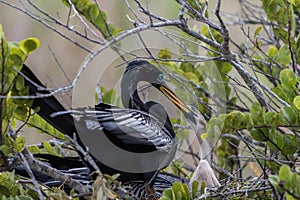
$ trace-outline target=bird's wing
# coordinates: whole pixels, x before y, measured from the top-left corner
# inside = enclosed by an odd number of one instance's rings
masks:
[[[135,147],[148,148],[153,150],[166,151],[170,150],[173,146],[174,142],[172,137],[168,130],[157,120],[153,117],[146,113],[138,110],[128,109],[123,109],[118,107],[114,107],[106,104],[99,104],[95,110],[85,109],[84,112],[80,112],[80,120],[84,119],[86,125],[89,130],[94,130],[103,131],[108,137],[108,138],[112,137],[117,140],[117,143],[121,143],[125,146],[135,145]]]

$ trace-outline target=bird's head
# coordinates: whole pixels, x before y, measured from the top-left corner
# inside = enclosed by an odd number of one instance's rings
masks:
[[[136,94],[135,98],[138,98],[137,93],[137,86],[138,82],[143,81],[148,82],[160,91],[179,109],[180,109],[187,119],[192,122],[195,123],[196,114],[185,104],[179,99],[176,95],[166,84],[164,78],[164,74],[160,70],[150,63],[146,61],[142,60],[134,61],[129,63],[125,71],[121,82],[122,92],[122,101],[124,106],[133,98],[132,94]],[[125,90],[126,92],[127,94],[125,94]],[[124,95],[123,93],[124,90]]]

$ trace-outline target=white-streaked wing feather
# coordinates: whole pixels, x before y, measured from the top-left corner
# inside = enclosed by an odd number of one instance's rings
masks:
[[[88,129],[93,130],[101,130],[106,128],[103,126],[103,122],[114,121],[121,130],[130,130],[130,134],[129,132],[128,135],[136,137],[138,141],[138,139],[146,139],[148,142],[153,144],[158,150],[163,151],[167,151],[172,148],[174,143],[171,135],[167,129],[158,120],[146,113],[138,110],[133,110],[117,108],[108,108],[110,109],[97,110],[93,110],[87,109],[83,112],[77,112],[76,115],[84,115],[86,125]]]

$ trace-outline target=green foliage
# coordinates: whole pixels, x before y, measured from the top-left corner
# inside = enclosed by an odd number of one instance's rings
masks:
[[[224,127],[224,118],[223,120],[221,115],[220,118],[214,117],[211,118],[207,124],[206,132],[207,136],[206,138],[210,140],[214,141],[218,140]]]
[[[30,108],[32,104],[32,100],[28,99],[16,98],[18,99],[7,99],[6,103],[10,105],[10,108],[14,108],[15,109],[11,112],[12,114],[12,119],[16,119],[24,122],[26,121],[27,122],[27,126],[31,126],[37,129],[39,132],[46,133],[56,138],[63,139],[65,139],[65,136],[46,121],[36,113],[39,110],[31,110]],[[24,77],[21,75],[17,75],[15,78],[15,83],[12,87],[10,93],[11,91],[11,96],[25,96],[29,94],[29,87],[25,85]]]
[[[289,45],[289,41],[290,43],[291,41],[292,49],[296,49],[296,44],[295,40],[291,37],[288,37],[288,35],[289,35],[287,31],[281,28],[274,28],[273,30],[275,35],[281,40],[285,43],[283,44]],[[288,54],[289,56],[291,55],[289,54]],[[283,53],[282,55],[284,55]]]
[[[28,114],[27,110],[29,105],[31,105],[31,101],[27,99],[13,99],[9,97],[14,96],[22,96],[28,94],[28,88],[24,86],[24,78],[18,75],[18,71],[22,69],[23,63],[27,56],[32,53],[35,49],[39,47],[40,43],[36,38],[29,38],[21,41],[20,43],[16,42],[8,42],[2,29],[1,24],[0,27],[0,71],[3,73],[0,77],[0,87],[1,95],[8,98],[1,98],[0,104],[2,113],[1,113],[1,126],[2,128],[1,133],[3,136],[2,146],[0,147],[5,156],[11,156],[13,149],[18,152],[22,151],[26,145],[25,138],[21,136],[16,137],[14,141],[6,134],[10,123],[13,127],[15,124],[15,116],[20,115],[27,116]]]
[[[174,84],[176,86],[175,91],[175,93],[181,97],[179,98],[185,102],[192,102],[195,100],[194,99],[190,94],[186,92],[186,87],[191,87],[195,92],[196,90],[196,95],[200,98],[205,102],[207,101],[206,95],[202,91],[207,88],[206,84],[203,82],[203,78],[200,72],[199,71],[199,67],[194,65],[194,64],[188,62],[173,62],[159,61],[160,65],[166,68],[169,72],[170,73],[174,73],[182,76],[186,81],[186,86],[181,85],[183,84],[178,84],[178,83],[175,79],[171,79],[170,82]],[[171,53],[169,50],[165,49],[161,49],[158,54],[157,56],[158,58],[167,59],[171,59]],[[152,64],[156,65],[156,64],[153,60]],[[201,111],[205,112],[205,110],[203,109],[199,111]],[[184,58],[180,58],[183,60],[184,61]]]
[[[190,193],[187,185],[182,183],[176,182],[172,185],[172,188],[166,189],[163,193],[161,200],[190,200]],[[197,187],[193,187],[192,189],[193,189],[192,193],[195,194],[197,193]]]
[[[40,148],[35,145],[31,145],[33,146],[29,146],[27,147],[29,151],[33,154],[37,154],[41,153],[41,152]]]
[[[280,26],[285,27],[288,21],[287,10],[287,8],[285,0],[270,0],[272,1],[265,0],[261,0],[262,2],[262,6],[266,13],[268,18],[272,21],[276,21]],[[288,9],[288,15],[291,16],[292,14],[291,9]],[[293,7],[291,6],[291,4],[289,8]]]
[[[293,71],[289,69],[285,69],[280,72],[280,77],[281,85],[286,88],[290,89],[294,89],[296,87],[297,79],[297,78]]]
[[[193,182],[192,185],[191,192],[189,189],[187,185],[188,184],[183,183],[175,182],[172,186],[171,188],[167,189],[164,191],[160,200],[185,200],[196,199],[198,195],[201,195],[205,193],[205,182],[202,182],[202,183],[199,189],[199,183],[197,180]]]
[[[300,176],[295,172],[291,172],[290,166],[284,165],[280,167],[280,169],[278,175],[271,175],[269,179],[270,183],[282,194],[285,194],[288,200],[289,199],[300,199],[300,186],[299,188],[300,182]]]
[[[20,46],[19,43],[15,42],[7,42],[5,37],[4,32],[1,31],[0,34],[0,61],[1,65],[0,66],[0,71],[4,73],[3,74],[0,78],[0,82],[5,82],[5,84],[1,84],[0,86],[0,90],[2,95],[8,95],[10,89],[14,86],[18,72],[18,70],[21,70],[24,61],[27,56],[32,52],[40,45],[38,40],[34,38],[29,38],[22,41]],[[20,86],[19,80],[17,78],[18,84],[18,89],[21,89]]]
[[[296,18],[300,10],[300,4],[298,0],[287,1],[281,0],[271,0],[273,1],[265,0],[261,0],[263,8],[265,11],[269,20],[277,23],[278,25],[273,28],[274,34],[285,44],[281,47],[281,51],[277,57],[280,65],[287,66],[291,60],[291,51],[296,54],[296,60],[297,64],[300,64],[300,50],[299,35],[297,31],[298,26]],[[290,28],[287,28],[287,24],[289,24]]]
[[[187,174],[188,172],[184,167],[184,163],[182,161],[178,160],[174,160],[167,168],[163,169],[164,172],[175,174],[181,176],[179,175]]]
[[[209,98],[207,94],[209,92],[214,93],[211,95],[218,95],[225,99],[225,98],[229,99],[230,98],[231,90],[227,83],[229,82],[228,74],[232,69],[232,65],[225,62],[215,61],[204,62],[203,64],[197,63],[185,62],[186,57],[181,57],[182,62],[175,62],[157,61],[170,72],[168,73],[174,73],[179,75],[186,80],[185,85],[179,84],[177,80],[172,79],[169,81],[176,85],[175,91],[178,96],[185,102],[195,102],[195,98],[187,92],[186,93],[186,88],[191,88],[191,91],[194,91],[195,95],[204,103],[208,103]],[[157,56],[158,58],[167,59],[171,59],[171,54],[169,50],[165,49],[161,49]],[[210,115],[209,110],[202,104],[197,103],[194,107],[197,107],[200,112],[205,114]],[[208,84],[212,84],[210,80],[215,78],[217,81],[213,86]],[[221,37],[216,31],[211,31],[216,34],[215,37]],[[181,42],[186,43],[186,41],[184,40]],[[154,60],[152,64],[155,64]],[[230,99],[230,100],[234,101],[234,99]],[[223,91],[225,91],[224,96]]]
[[[52,146],[48,141],[44,141],[42,142],[43,146],[43,147],[46,152],[47,153],[52,155],[61,156],[61,153],[59,148],[55,146]]]
[[[30,37],[32,38],[27,38],[26,40],[22,40],[20,43],[20,49],[27,55],[31,54],[32,52],[40,46],[40,43],[38,39],[34,38]]]
[[[116,30],[115,26],[107,21],[107,16],[105,11],[101,10],[95,2],[88,0],[71,0],[71,2],[75,7],[78,12],[82,15],[96,27],[102,34],[104,38],[109,39],[113,36],[115,36],[121,31],[117,29]],[[62,0],[62,1],[66,6],[70,6],[70,5],[68,0]]]
[[[35,196],[31,196],[29,190],[27,190],[23,189],[21,185],[17,183],[16,182],[14,173],[8,172],[2,172],[4,173],[0,173],[0,198],[4,200],[6,199],[8,200],[12,199],[13,200],[33,200]]]
[[[27,126],[35,128],[38,132],[43,133],[45,133],[59,139],[64,140],[66,139],[63,133],[62,133],[56,129],[50,124],[36,113],[30,115],[29,119],[27,119],[29,111],[29,110],[26,106],[23,111],[21,109],[23,108],[19,108],[20,110],[19,112],[15,112],[14,114],[15,118],[21,121],[27,121]]]
[[[24,149],[26,145],[26,141],[25,137],[21,136],[18,136],[13,142],[14,149],[18,152],[24,151],[22,150]]]
[[[206,138],[212,141],[218,141],[221,137],[223,133],[230,133],[234,134],[236,131],[243,130],[248,130],[252,139],[259,142],[263,142],[271,150],[277,152],[280,159],[288,161],[292,161],[294,160],[300,145],[300,138],[293,134],[283,134],[276,129],[279,127],[290,127],[294,130],[300,131],[299,125],[300,113],[296,107],[292,106],[283,107],[280,112],[271,111],[267,112],[264,108],[260,107],[258,103],[254,103],[250,109],[250,113],[242,113],[238,111],[234,111],[227,114],[223,114],[216,117],[211,118],[207,125],[206,130],[207,134]],[[230,166],[234,166],[235,161],[227,157],[237,153],[233,145],[238,146],[238,141],[231,140],[231,144],[224,140],[218,148],[218,164],[229,171],[231,171]],[[266,164],[277,173],[278,168],[276,163],[270,161]],[[287,85],[290,86],[290,82],[294,86],[293,78],[287,80]]]
[[[202,0],[189,0],[187,1],[190,6],[197,11],[203,11],[205,2]],[[188,13],[193,16],[195,15],[191,12]],[[207,16],[207,13],[206,14]]]
[[[4,72],[4,79],[5,83],[0,86],[4,85],[5,89],[2,91],[2,95],[7,95],[8,98],[3,101],[2,104],[3,109],[2,112],[3,119],[2,122],[2,132],[5,133],[7,129],[8,122],[15,124],[14,120],[17,119],[23,121],[27,121],[29,126],[30,124],[42,132],[45,132],[57,138],[64,139],[64,135],[55,129],[43,119],[36,114],[31,115],[33,111],[29,109],[32,104],[32,100],[28,99],[16,98],[9,98],[11,96],[25,96],[29,94],[29,87],[25,85],[24,77],[18,74],[18,71],[21,70],[25,59],[30,54],[37,48],[41,45],[37,38],[29,38],[21,41],[20,43],[16,42],[7,42],[5,38],[3,31],[2,33],[1,44],[3,48],[4,52],[4,56],[0,57],[0,60],[2,63],[1,67],[5,65]],[[0,79],[1,82],[2,75]],[[17,146],[14,144],[15,148]]]
[[[293,101],[294,106],[299,110],[300,110],[300,96],[296,96]]]
[[[121,99],[116,95],[116,91],[113,89],[108,90],[103,87],[100,87],[101,91],[101,95],[103,103],[111,104],[115,105],[122,106]],[[97,99],[98,97],[99,96],[95,95],[96,96],[96,100],[98,101]]]
[[[29,87],[25,85],[24,77],[17,73],[22,69],[24,62],[28,55],[29,55],[41,45],[37,38],[30,38],[23,40],[20,42],[8,42],[0,24],[0,70],[2,74],[0,77],[0,91],[2,96],[6,96],[6,98],[1,98],[0,104],[1,108],[1,123],[2,145],[0,146],[1,154],[0,165],[3,166],[4,161],[7,165],[8,161],[2,160],[11,157],[14,153],[23,151],[26,146],[26,139],[17,132],[15,138],[7,134],[9,124],[14,130],[16,127],[16,119],[23,121],[42,131],[44,131],[58,138],[62,139],[65,137],[44,120],[36,114],[31,114],[37,112],[30,109],[32,104],[32,100],[25,98],[10,98],[12,97],[29,95]],[[14,178],[14,174],[9,172],[0,173],[0,195],[1,199],[18,199],[22,200],[33,199],[38,199],[34,191],[23,189],[22,184],[17,184]],[[50,153],[58,155],[60,153],[57,147],[50,147],[45,143],[46,149]],[[29,149],[34,152],[40,152],[38,148],[33,146]]]
[[[199,186],[199,182],[197,180],[193,182],[192,185],[192,194],[191,194],[193,199],[196,198],[197,194],[197,191]]]

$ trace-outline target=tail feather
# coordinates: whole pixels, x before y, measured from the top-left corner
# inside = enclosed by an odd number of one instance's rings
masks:
[[[51,114],[56,113],[54,112],[64,111],[66,110],[62,105],[54,96],[49,96],[51,97],[35,98],[34,99],[32,107],[34,109],[38,107],[41,109],[37,113],[50,124],[62,133],[71,137],[73,137],[74,132],[76,132],[76,129],[74,123],[73,117],[69,114],[60,115],[55,117],[51,117]],[[30,90],[30,95],[37,96],[45,94],[50,94],[49,91],[45,90],[41,90],[40,88],[46,88],[39,80],[31,70],[24,64],[22,69],[21,72],[26,76],[25,81],[25,85],[29,86]]]

